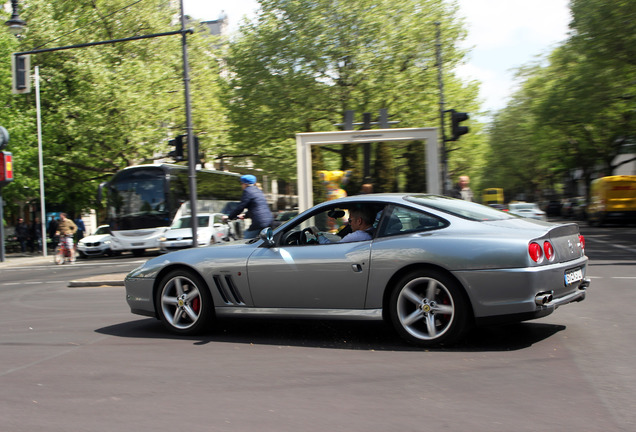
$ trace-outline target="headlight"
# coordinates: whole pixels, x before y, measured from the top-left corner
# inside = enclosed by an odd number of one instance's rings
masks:
[[[162,242],[166,241],[168,239],[164,236],[163,236],[159,238],[159,241]]]

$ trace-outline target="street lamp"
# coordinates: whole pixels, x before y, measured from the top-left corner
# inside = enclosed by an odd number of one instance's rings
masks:
[[[18,0],[11,0],[12,8],[12,14],[11,18],[4,23],[9,27],[9,32],[17,37],[21,34],[24,29],[26,25],[26,22],[19,18],[19,13]]]
[[[38,146],[39,168],[40,196],[41,226],[42,240],[42,252],[44,257],[47,257],[46,229],[46,218],[45,199],[43,167],[42,134],[41,129],[39,79],[39,67],[35,68],[36,73],[35,77],[36,87],[36,103]],[[4,23],[9,27],[9,32],[19,38],[26,26],[26,22],[19,17],[19,13],[18,0],[12,0],[12,17]]]

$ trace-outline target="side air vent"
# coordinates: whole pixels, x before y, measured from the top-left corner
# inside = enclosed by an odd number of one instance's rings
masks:
[[[228,275],[224,276],[219,275],[215,275],[214,277],[215,284],[218,291],[223,300],[226,305],[243,305],[245,304],[237,288],[233,281],[232,277]]]

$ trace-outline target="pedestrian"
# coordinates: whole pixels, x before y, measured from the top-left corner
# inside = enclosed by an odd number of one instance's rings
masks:
[[[369,194],[373,193],[373,184],[369,183],[362,184],[360,194]]]
[[[58,224],[54,216],[51,216],[47,228],[48,235],[51,240],[54,248],[57,243],[57,235],[56,235]]]
[[[29,248],[31,253],[36,252],[42,252],[42,234],[40,220],[38,217],[36,217],[30,227]]]
[[[77,227],[77,232],[76,236],[78,243],[85,235],[85,225],[81,217],[77,217],[74,221]]]
[[[451,191],[450,194],[451,197],[461,199],[468,201],[473,201],[473,193],[469,186],[470,179],[468,175],[464,175],[459,177],[459,179],[457,183]]]
[[[25,253],[27,249],[27,242],[29,238],[29,229],[25,222],[23,218],[19,218],[15,230],[15,239],[19,242],[21,251],[23,253]]]
[[[236,207],[226,218],[231,220],[237,218],[244,219],[245,215],[241,213],[246,209],[252,222],[251,226],[244,232],[244,239],[255,238],[263,228],[272,227],[273,216],[270,210],[263,192],[256,186],[257,178],[253,175],[242,175],[240,180],[243,191],[242,197],[240,202]]]

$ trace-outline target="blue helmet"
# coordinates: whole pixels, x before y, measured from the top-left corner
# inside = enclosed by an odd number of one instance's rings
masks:
[[[240,177],[240,179],[241,183],[248,184],[254,184],[257,182],[257,178],[253,175],[248,174]]]

